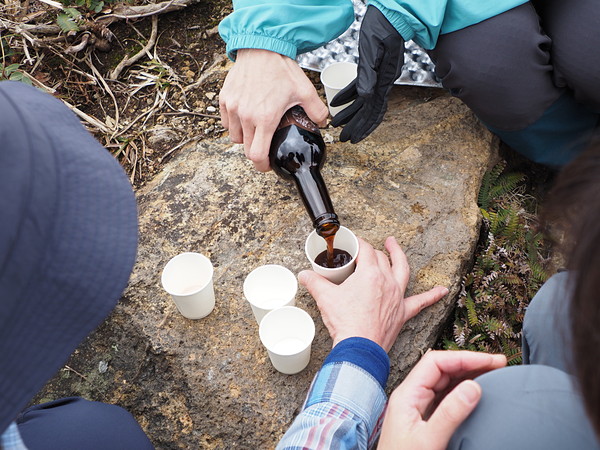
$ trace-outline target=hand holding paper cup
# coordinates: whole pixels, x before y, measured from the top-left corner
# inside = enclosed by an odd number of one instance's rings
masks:
[[[268,352],[269,357],[275,369],[284,374],[295,374],[305,369],[310,360],[311,347],[315,334],[315,325],[310,315],[305,311],[294,306],[286,306],[269,311],[261,321],[259,327],[259,337]]]
[[[265,315],[270,311],[277,308],[285,306],[294,306],[298,285],[296,277],[289,269],[280,265],[269,264],[261,266],[253,270],[246,278],[244,282],[243,289],[244,295],[250,304],[256,320],[259,324]]]
[[[342,225],[337,232],[334,239],[334,249],[344,250],[349,253],[351,258],[348,264],[334,268],[324,267],[314,262],[318,255],[327,250],[326,241],[313,230],[309,235],[305,243],[305,253],[312,266],[312,269],[332,282],[336,284],[340,284],[349,276],[353,273],[356,265],[355,261],[359,251],[359,245],[357,237],[347,228]]]
[[[205,256],[198,253],[186,252],[178,255],[171,259],[164,268],[161,277],[162,286],[172,297],[178,309],[183,316],[190,319],[200,319],[211,313],[215,305],[215,298],[213,284],[213,274],[214,270],[211,261]]]
[[[334,107],[330,104],[335,95],[339,92],[357,77],[357,64],[350,62],[337,62],[329,65],[322,70],[320,78],[325,90],[327,102],[331,116],[333,117],[352,103],[350,102],[340,106]]]

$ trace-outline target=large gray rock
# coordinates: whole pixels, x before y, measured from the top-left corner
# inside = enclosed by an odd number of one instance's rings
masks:
[[[257,266],[269,263],[285,265],[295,273],[310,267],[302,248],[312,225],[293,187],[271,173],[258,174],[244,156],[241,147],[223,139],[199,143],[180,152],[155,179],[139,191],[140,241],[138,261],[123,299],[107,322],[78,349],[67,365],[37,400],[66,395],[79,395],[124,406],[135,415],[158,448],[273,448],[296,415],[312,378],[332,345],[312,297],[301,287],[296,304],[308,311],[317,324],[311,363],[305,371],[292,377],[275,372],[258,338],[258,327],[241,291],[244,277]],[[407,253],[412,270],[409,293],[418,293],[440,284],[450,287],[449,296],[408,323],[390,353],[392,366],[389,390],[395,387],[421,354],[435,342],[451,311],[465,267],[471,260],[478,237],[480,220],[476,199],[482,176],[495,154],[496,142],[460,102],[436,90],[395,87],[386,120],[369,138],[357,145],[337,142],[336,130],[326,130],[334,136],[323,173],[341,222],[379,249],[388,235],[396,236]],[[210,257],[215,267],[216,307],[209,317],[195,321],[182,318],[160,285],[160,272],[170,258],[182,251],[198,251]]]

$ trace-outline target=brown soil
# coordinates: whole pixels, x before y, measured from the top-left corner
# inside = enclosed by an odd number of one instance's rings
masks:
[[[152,117],[142,130],[138,130],[141,139],[145,139],[146,150],[144,161],[134,178],[134,184],[138,187],[155,174],[166,160],[167,153],[183,141],[192,137],[199,139],[218,136],[225,131],[221,126],[218,116],[218,94],[223,81],[223,72],[219,73],[198,83],[199,78],[218,60],[225,62],[223,58],[225,46],[219,35],[214,31],[220,20],[230,12],[231,6],[229,2],[216,0],[197,3],[179,11],[160,16],[159,21],[159,36],[156,48],[160,60],[168,65],[180,80],[180,85],[170,90],[168,100],[172,108],[188,110],[196,114],[206,115],[179,114],[169,109]],[[154,101],[154,91],[146,94],[142,90],[133,105],[124,111],[126,121],[131,121]],[[139,39],[132,27],[124,23],[118,23],[113,31],[125,49]],[[102,58],[107,66],[113,61],[120,61],[125,52],[121,49],[117,54],[107,54]],[[146,19],[136,26],[143,35],[148,36],[150,32],[150,19]],[[126,169],[132,170],[131,162],[122,157],[122,162]],[[162,130],[163,138],[158,134],[156,130]],[[213,33],[205,33],[213,29]]]
[[[116,119],[115,102],[119,105],[119,130],[137,118],[138,122],[116,139],[86,123],[91,131],[119,160],[130,175],[135,188],[141,186],[158,171],[165,161],[186,143],[220,135],[226,131],[220,125],[218,98],[225,72],[214,70],[215,63],[226,64],[225,46],[217,31],[217,24],[232,10],[231,2],[224,0],[203,0],[179,11],[158,15],[158,37],[156,45],[149,53],[155,52],[155,62],[145,56],[122,72],[117,80],[110,80],[108,75],[121,60],[138,52],[147,41],[151,33],[151,18],[115,22],[108,27],[114,35],[109,50],[104,52],[89,48],[76,54],[75,58],[56,50],[64,49],[80,41],[81,33],[53,44],[52,48],[42,48],[44,56],[35,71],[28,73],[45,85],[56,89],[55,95],[103,123]],[[106,81],[108,89],[100,83],[92,81],[85,74],[96,75],[84,61],[86,51],[97,70]],[[55,23],[57,11],[46,8],[48,23]],[[43,4],[32,0],[29,12],[45,8]],[[153,108],[159,93],[165,101],[157,108]],[[145,87],[138,87],[143,82],[147,83]]]

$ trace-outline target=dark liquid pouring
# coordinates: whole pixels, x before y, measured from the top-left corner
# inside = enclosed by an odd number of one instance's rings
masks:
[[[334,243],[335,235],[339,229],[339,224],[335,223],[326,223],[321,229],[319,234],[325,239],[327,247],[326,251],[319,254],[315,260],[316,263],[324,267],[332,268],[340,267],[348,263],[347,262],[334,267],[335,262],[334,261],[335,257],[334,252]],[[322,262],[318,262],[320,256],[323,261]],[[340,252],[348,253],[346,252],[338,249],[339,253]]]
[[[323,267],[330,268],[338,268],[344,266],[352,261],[352,257],[347,251],[335,248],[337,249],[333,249],[332,256],[332,262],[328,261],[328,252],[329,251],[325,250],[318,255],[315,259],[315,263]]]

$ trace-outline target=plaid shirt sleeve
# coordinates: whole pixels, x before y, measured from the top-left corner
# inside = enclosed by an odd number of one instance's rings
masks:
[[[369,358],[365,358],[363,350],[362,363],[357,364],[346,348],[345,358],[328,358],[313,380],[302,410],[277,446],[277,450],[290,449],[317,449],[326,448],[349,449],[368,449],[375,443],[380,431],[387,399],[383,387],[387,378],[387,372],[382,384],[381,377],[374,376],[366,367]],[[356,355],[356,350],[351,349],[350,353]],[[388,358],[379,346],[377,352],[382,352]]]
[[[0,450],[27,450],[27,448],[24,444],[22,440],[16,423],[12,422],[9,426],[0,437]]]

